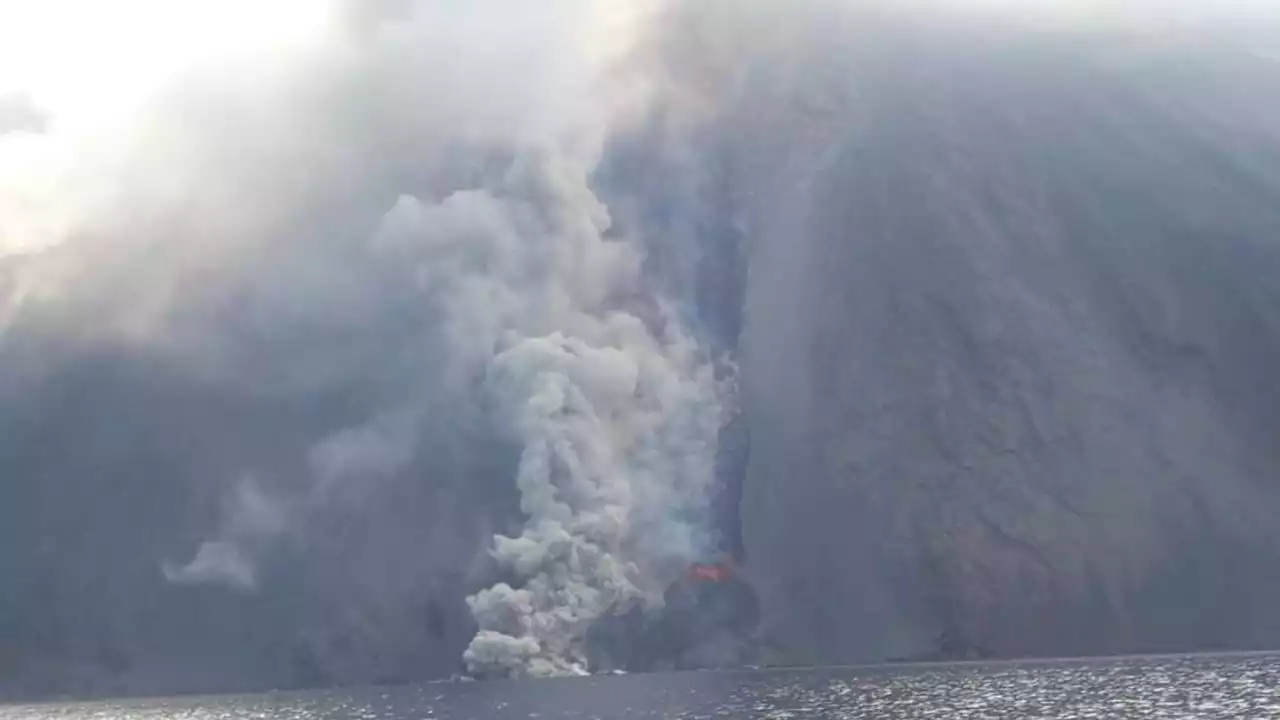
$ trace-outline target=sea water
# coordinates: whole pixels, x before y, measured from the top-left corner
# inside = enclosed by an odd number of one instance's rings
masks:
[[[848,668],[677,673],[537,681],[456,683],[217,697],[194,697],[0,707],[0,717],[9,720],[347,720],[396,720],[520,718],[670,718],[708,720],[715,718],[863,718],[881,720],[982,718],[986,720],[1063,719],[1144,719],[1280,718],[1280,654],[1157,657],[1099,660],[907,665]]]

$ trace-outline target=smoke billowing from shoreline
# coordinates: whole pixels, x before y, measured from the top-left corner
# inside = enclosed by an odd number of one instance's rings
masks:
[[[317,40],[261,68],[195,68],[159,96],[135,147],[105,147],[116,159],[93,182],[116,185],[80,204],[47,197],[61,237],[31,237],[21,218],[5,217],[6,244],[34,257],[20,267],[7,312],[18,333],[35,330],[43,312],[88,342],[121,345],[213,385],[258,386],[268,394],[371,385],[364,418],[317,441],[294,478],[246,464],[244,480],[231,481],[212,531],[187,561],[161,564],[170,583],[258,592],[273,581],[264,564],[307,541],[326,512],[355,512],[379,486],[433,462],[422,433],[471,434],[477,447],[510,446],[520,457],[508,481],[524,518],[522,529],[496,536],[487,552],[512,583],[484,589],[467,599],[480,631],[464,655],[474,672],[544,675],[582,671],[586,629],[604,613],[657,602],[670,575],[713,546],[708,510],[719,430],[730,398],[706,348],[682,324],[682,310],[643,274],[643,245],[620,232],[590,185],[615,104],[633,92],[611,79],[639,33],[645,4],[570,0],[523,8],[507,3],[355,5]],[[369,336],[386,348],[336,348]],[[57,118],[51,135],[36,140],[57,149]]]
[[[85,687],[165,691],[224,677],[228,689],[260,681],[365,682],[449,675],[461,657],[476,674],[543,675],[584,671],[587,630],[605,614],[654,608],[667,583],[741,517],[769,616],[791,640],[837,662],[919,652],[946,622],[984,622],[1022,642],[998,600],[1094,593],[1118,607],[1175,544],[1161,527],[1195,527],[1189,508],[1269,509],[1244,482],[1267,463],[1239,449],[1218,402],[1266,433],[1267,395],[1230,384],[1270,362],[1268,327],[1266,283],[1235,306],[1217,287],[1254,286],[1230,255],[1236,238],[1271,237],[1264,214],[1250,214],[1276,124],[1265,92],[1274,61],[1174,47],[1163,33],[1272,14],[1261,5],[1209,11],[1186,3],[843,2],[549,0],[335,2],[328,22],[285,50],[213,60],[185,68],[144,102],[92,92],[85,101],[0,88],[0,472],[12,480],[0,506],[0,571],[23,580],[0,598],[0,644],[50,664],[26,664],[33,687],[83,657]],[[1230,239],[1210,246],[1228,279],[1198,285],[1201,244],[1162,244],[1169,228],[1148,229],[1138,206]],[[744,491],[744,512],[711,508],[716,482]],[[1164,421],[1130,436],[1108,431],[1118,414]],[[1269,523],[1237,510],[1230,531],[1264,537]],[[1235,158],[1220,166],[1180,153],[1197,142]],[[728,444],[743,456],[717,471],[717,449]],[[733,443],[722,443],[722,425],[742,405]],[[1268,269],[1262,241],[1244,263]],[[1201,498],[1197,477],[1225,478]]]
[[[723,402],[708,355],[681,329],[676,314],[658,299],[644,294],[638,249],[620,238],[608,239],[609,215],[587,186],[587,172],[550,152],[519,153],[493,187],[455,193],[434,206],[406,197],[385,217],[377,245],[416,271],[425,291],[440,307],[452,376],[478,379],[476,400],[487,405],[500,436],[521,449],[515,481],[527,520],[518,537],[498,536],[490,553],[518,582],[517,589],[502,583],[467,599],[481,630],[464,655],[473,672],[540,675],[564,674],[585,670],[585,631],[603,614],[653,595],[664,583],[657,571],[681,566],[708,549],[710,528],[704,526]]]

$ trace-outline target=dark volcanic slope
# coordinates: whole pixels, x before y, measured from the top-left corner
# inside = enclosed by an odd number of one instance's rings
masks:
[[[747,138],[726,152],[752,158],[790,144],[742,196],[751,218],[742,354],[752,443],[742,514],[747,555],[779,637],[827,662],[929,653],[941,633],[1004,655],[1272,646],[1279,644],[1280,476],[1280,384],[1273,375],[1280,362],[1280,147],[1276,142],[1280,67],[1238,47],[1098,43],[1047,37],[1019,43],[958,32],[851,41],[836,31],[786,55],[793,67],[769,76],[782,59],[747,61],[742,88],[712,134]]]

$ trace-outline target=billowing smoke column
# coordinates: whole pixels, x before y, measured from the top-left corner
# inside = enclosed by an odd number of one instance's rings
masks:
[[[468,565],[474,546],[448,523],[488,535],[504,527],[501,510],[442,520],[438,506],[501,506],[513,484],[522,514],[484,549],[506,580],[466,600],[479,629],[464,657],[471,672],[488,675],[553,675],[584,671],[586,630],[604,614],[660,604],[666,584],[713,544],[708,514],[717,443],[732,381],[683,323],[683,309],[646,276],[643,245],[616,227],[591,185],[617,99],[606,72],[627,48],[647,0],[561,0],[533,5],[494,0],[453,6],[439,3],[336,3],[344,12],[294,53],[241,74],[198,66],[149,106],[145,125],[182,152],[156,141],[121,150],[119,175],[106,199],[66,222],[94,242],[54,237],[30,271],[52,289],[37,299],[133,354],[158,358],[177,375],[280,397],[296,392],[336,409],[300,433],[302,445],[229,459],[241,481],[210,473],[229,486],[210,532],[200,527],[150,561],[166,592],[211,598],[228,588],[242,595],[302,594],[339,576],[378,613],[389,606],[412,618],[416,602],[456,601],[478,584]],[[429,546],[411,531],[385,543],[416,557],[369,553],[376,561],[362,562],[360,541],[330,530],[355,515],[376,525],[394,490],[429,507],[414,520],[441,526],[449,541]],[[23,100],[0,106],[0,129],[40,130]],[[127,282],[102,280],[104,267],[129,268]],[[229,120],[225,127],[200,116],[207,105]],[[341,557],[347,570],[324,570],[325,557]],[[0,321],[6,320],[8,286],[0,284]],[[495,467],[514,473],[492,491]],[[0,240],[13,219],[0,211]],[[20,317],[35,324],[34,300]],[[176,156],[199,158],[178,169]],[[113,261],[86,262],[94,251]]]
[[[631,607],[660,605],[666,582],[711,545],[708,503],[714,475],[715,450],[731,384],[682,323],[678,307],[659,296],[644,276],[641,246],[616,232],[590,181],[606,113],[578,81],[593,74],[594,62],[563,47],[607,39],[596,19],[641,3],[559,2],[533,31],[567,36],[556,44],[565,65],[546,61],[556,93],[533,99],[527,122],[478,130],[467,126],[469,106],[488,102],[478,90],[443,96],[441,113],[457,113],[465,122],[437,128],[442,145],[458,149],[472,167],[450,192],[406,191],[383,217],[364,250],[391,288],[408,290],[433,359],[422,363],[422,384],[442,390],[405,394],[404,409],[389,412],[409,419],[358,431],[375,449],[339,475],[356,482],[403,471],[415,449],[411,431],[425,414],[450,412],[454,402],[480,407],[498,439],[519,451],[515,481],[526,520],[518,535],[494,537],[490,553],[508,581],[477,592],[466,601],[480,629],[464,655],[469,671],[485,675],[544,676],[584,672],[586,631],[600,616]],[[313,459],[310,488],[290,498],[268,498],[253,482],[243,482],[226,511],[220,535],[201,544],[191,562],[163,566],[168,581],[186,585],[212,583],[247,592],[260,590],[259,558],[335,500],[333,463]],[[478,7],[452,18],[459,32],[491,33],[492,13]],[[479,71],[496,60],[480,51],[477,62],[458,61],[466,71]],[[496,2],[496,14],[512,23],[515,8]],[[504,62],[520,53],[504,48],[497,52]]]
[[[588,187],[587,170],[544,148],[519,153],[492,187],[459,192],[434,205],[405,196],[387,217],[377,239],[381,250],[417,268],[424,288],[440,307],[455,369],[463,382],[473,379],[501,434],[522,449],[516,481],[527,522],[518,537],[496,537],[491,555],[517,580],[516,587],[504,583],[476,593],[468,601],[480,629],[464,658],[475,673],[546,676],[585,670],[584,636],[591,623],[612,609],[635,602],[653,602],[668,569],[687,562],[709,544],[705,519],[723,403],[712,362],[682,327],[674,310],[645,293],[637,247],[607,235],[610,215]]]

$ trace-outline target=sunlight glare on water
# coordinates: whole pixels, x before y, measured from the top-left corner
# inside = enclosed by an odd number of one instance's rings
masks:
[[[164,699],[0,708],[3,720],[179,720],[418,720],[434,718],[677,718],[688,720],[723,718],[817,718],[899,720],[922,718],[1013,720],[1083,720],[1091,718],[1194,720],[1280,717],[1280,655],[1241,655],[1233,656],[920,666],[748,672],[716,672],[600,677],[581,680],[423,685],[409,687],[271,694],[237,697]]]

